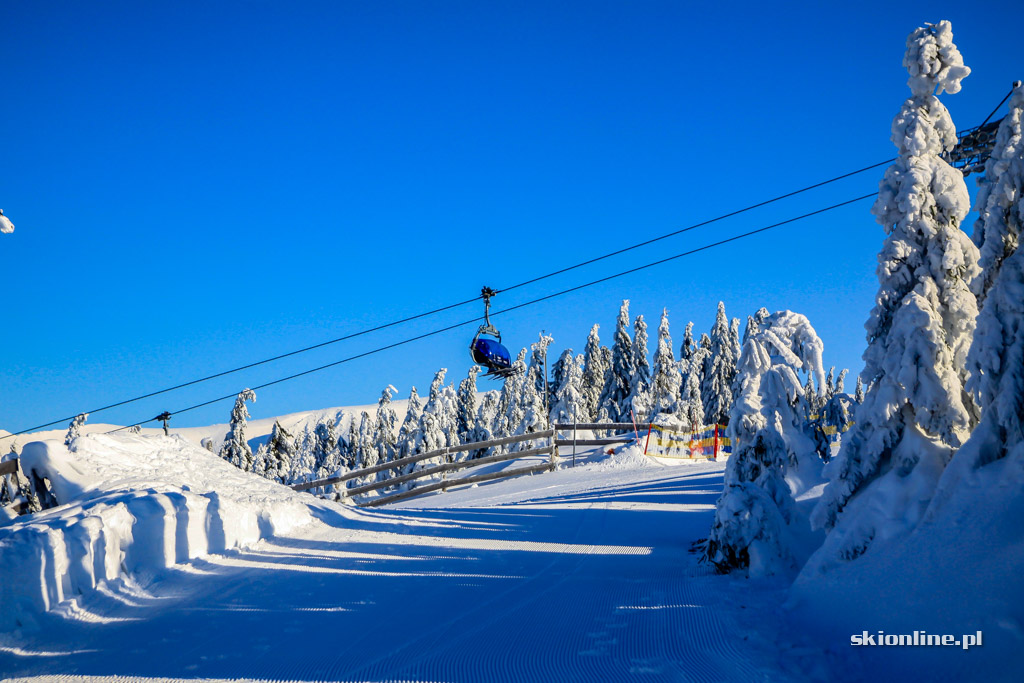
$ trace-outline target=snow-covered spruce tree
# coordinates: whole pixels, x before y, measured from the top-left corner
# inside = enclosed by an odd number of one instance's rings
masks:
[[[294,438],[275,420],[267,445],[266,464],[264,475],[267,479],[272,479],[281,483],[289,483],[288,478],[293,466],[293,461],[296,455],[296,447]]]
[[[604,389],[605,377],[608,369],[606,365],[598,333],[599,325],[595,324],[591,329],[588,337],[584,353],[584,372],[582,384],[583,397],[582,412],[577,422],[594,422],[597,418],[600,399]]]
[[[712,424],[724,424],[728,422],[732,401],[732,383],[736,375],[736,359],[730,327],[723,302],[719,302],[715,323],[710,333],[710,355],[705,364],[705,373],[702,386],[702,395],[705,411],[705,419]]]
[[[730,326],[730,342],[734,358],[737,363],[741,354],[741,346],[739,330],[740,322],[739,318],[732,318]]]
[[[342,465],[341,458],[334,420],[327,419],[318,421],[314,428],[312,449],[313,461],[313,473],[316,480],[333,476]],[[353,445],[350,440],[349,446]]]
[[[810,550],[803,541],[810,533],[809,523],[796,506],[794,497],[821,481],[821,463],[802,428],[803,418],[795,404],[803,391],[797,372],[805,371],[822,381],[821,359],[823,344],[806,318],[800,314],[784,311],[769,316],[745,343],[739,366],[739,394],[733,407],[727,434],[736,446],[726,468],[724,490],[717,503],[715,519],[705,550],[705,557],[722,573],[742,568],[755,577],[798,570]]]
[[[679,365],[674,358],[670,333],[667,309],[663,309],[658,331],[657,349],[655,353],[653,367],[653,376],[651,388],[652,406],[650,414],[650,421],[656,421],[660,415],[674,420],[679,407],[682,385],[682,377],[679,370]]]
[[[613,346],[611,350],[612,359],[610,369],[606,376],[606,383],[599,401],[599,419],[614,422],[629,421],[629,409],[627,400],[630,395],[632,379],[636,367],[632,340],[629,334],[629,300],[623,300],[618,317]]]
[[[705,358],[710,353],[705,349],[697,346],[691,355],[682,390],[679,409],[677,413],[682,422],[680,429],[684,431],[693,430],[699,430],[705,422],[705,418],[701,388],[703,381],[703,371]]]
[[[494,437],[493,428],[497,411],[499,396],[499,392],[495,391],[484,392],[477,411],[472,441],[477,442],[490,440]],[[489,449],[475,449],[468,452],[468,458],[473,459],[486,456]]]
[[[854,399],[858,405],[864,402],[865,395],[863,382],[860,375],[858,375],[856,385]]]
[[[971,373],[966,385],[981,409],[981,420],[966,443],[955,455],[944,473],[932,507],[936,508],[958,489],[972,485],[998,496],[997,487],[1015,487],[1019,491],[1024,482],[1024,245],[1020,239],[1020,229],[1024,222],[1024,195],[1021,183],[1024,178],[1024,142],[1021,138],[1021,115],[1024,108],[1024,87],[1018,85],[1014,90],[1010,113],[999,129],[996,149],[1000,154],[998,164],[986,164],[986,174],[993,173],[988,182],[991,187],[987,203],[989,214],[981,213],[984,220],[982,250],[987,271],[974,282],[986,284],[985,296],[966,363]],[[999,191],[1016,200],[1007,207],[991,196]],[[998,248],[1000,244],[1014,246],[1008,254]],[[993,215],[1002,212],[1002,221]]]
[[[378,464],[379,458],[377,448],[373,440],[374,428],[374,421],[366,411],[361,412],[357,442],[358,446],[355,461],[355,469],[361,469],[374,466]]]
[[[550,393],[552,390],[545,375],[545,371],[548,349],[553,342],[552,336],[541,333],[537,342],[531,345],[530,361],[527,370],[529,371],[537,367],[537,371],[533,373],[535,386],[536,391],[542,400],[542,404],[550,405],[551,398]]]
[[[256,395],[254,391],[247,388],[238,394],[231,414],[230,425],[230,430],[220,452],[220,456],[237,467],[246,471],[251,471],[254,458],[246,439],[245,432],[249,415],[246,405],[246,401],[256,401]]]
[[[267,459],[267,455],[268,451],[267,444],[260,444],[254,456],[252,469],[252,473],[262,477],[266,477]]]
[[[444,384],[447,368],[441,368],[436,374],[430,388],[427,401],[420,419],[420,430],[422,434],[422,453],[458,444],[456,397],[454,389]],[[413,464],[414,470],[440,464],[442,458],[436,457]]]
[[[379,399],[374,421],[372,442],[377,454],[377,462],[389,462],[395,458],[397,442],[398,422],[396,413],[392,405],[393,394],[397,391],[394,386],[388,385],[383,390]],[[380,476],[387,475],[383,471]]]
[[[584,404],[585,398],[583,390],[584,358],[583,354],[573,357],[571,349],[566,349],[558,360],[562,365],[561,382],[556,390],[554,402],[550,414],[552,424],[560,423],[565,424],[579,422],[584,410]]]
[[[693,338],[693,322],[689,321],[686,325],[684,331],[684,339],[680,351],[680,359],[688,363],[691,361],[693,354],[697,347]]]
[[[754,333],[756,333],[759,328],[770,315],[769,311],[765,307],[761,307],[753,316],[748,316],[746,327],[742,337],[741,345],[745,343],[748,338]]]
[[[999,126],[992,154],[985,164],[985,172],[980,181],[976,204],[979,216],[974,225],[973,240],[979,250],[979,265],[981,272],[972,283],[972,289],[977,296],[979,304],[983,302],[999,273],[1003,261],[1018,248],[1024,227],[1024,127],[1024,85],[1017,81],[1010,99],[1008,113]]]
[[[419,430],[420,419],[422,412],[422,403],[415,386],[410,389],[410,394],[407,404],[407,411],[397,438],[398,450],[398,456],[402,458],[419,453],[422,440],[422,436]]]
[[[637,420],[649,419],[652,401],[651,394],[651,368],[648,359],[648,339],[647,326],[643,316],[639,314],[634,321],[633,355],[634,359],[634,370],[630,383],[630,393],[624,404],[624,417],[633,413]]]
[[[872,211],[886,232],[877,270],[880,285],[867,327],[864,376],[871,382],[863,403],[856,412],[856,425],[844,436],[839,453],[829,466],[829,482],[811,517],[816,527],[830,530],[825,542],[805,569],[818,572],[838,560],[851,560],[866,552],[876,538],[893,541],[912,530],[920,519],[945,465],[966,439],[975,421],[975,408],[964,388],[967,354],[973,335],[978,306],[968,284],[978,275],[978,250],[959,228],[970,207],[963,175],[939,157],[957,143],[955,128],[946,108],[933,93],[957,93],[969,72],[953,42],[949,21],[916,29],[908,39],[904,65],[909,69],[911,94],[892,124],[892,138],[900,154],[886,172]]]
[[[526,369],[525,361],[526,355],[526,348],[520,350],[517,358],[512,364],[514,374],[506,379],[499,396],[493,432],[493,438],[502,438],[511,436],[523,417],[522,400]]]
[[[64,445],[71,451],[74,451],[76,448],[74,444],[75,440],[81,435],[81,428],[85,423],[88,417],[88,413],[82,413],[73,418],[69,425],[69,428],[64,441]]]
[[[459,443],[468,443],[475,440],[477,413],[476,397],[477,391],[476,379],[481,367],[474,364],[469,370],[467,377],[460,382],[457,394],[457,416],[456,414],[458,439]],[[466,457],[463,452],[462,457]]]

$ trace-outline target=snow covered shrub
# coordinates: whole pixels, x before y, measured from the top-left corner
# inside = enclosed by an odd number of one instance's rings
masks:
[[[917,525],[946,463],[966,439],[977,418],[974,404],[963,388],[967,377],[967,356],[975,326],[978,305],[969,285],[978,273],[978,250],[959,227],[969,211],[969,197],[962,175],[939,156],[957,144],[956,130],[947,110],[933,92],[959,92],[961,80],[969,74],[953,41],[949,21],[916,29],[908,38],[905,59],[912,94],[892,123],[892,140],[900,152],[894,164],[887,169],[872,211],[886,233],[877,271],[880,287],[868,322],[864,377],[870,385],[837,457],[827,469],[830,481],[811,518],[816,528],[830,530],[827,540],[811,562],[819,567],[837,558],[851,559],[863,554],[876,538],[898,536]]]
[[[755,576],[795,571],[809,553],[804,540],[809,534],[808,520],[797,508],[794,497],[820,481],[821,463],[811,441],[804,433],[802,412],[797,405],[804,392],[797,371],[813,375],[820,387],[823,381],[822,358],[823,344],[805,316],[783,310],[764,319],[744,344],[737,374],[738,395],[731,414],[727,433],[735,448],[726,468],[724,492],[718,501],[715,518],[704,556],[722,573],[742,568]]]
[[[83,413],[76,416],[69,425],[69,428],[64,441],[64,445],[73,453],[75,449],[74,442],[81,434],[81,428],[85,423],[88,417],[88,413]]]

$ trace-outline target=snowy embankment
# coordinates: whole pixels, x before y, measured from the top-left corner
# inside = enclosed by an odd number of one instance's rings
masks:
[[[76,440],[74,453],[57,441],[27,443],[22,452],[22,470],[28,475],[47,479],[60,506],[19,519],[0,529],[0,605],[0,632],[31,626],[34,615],[66,602],[73,608],[74,599],[107,583],[144,580],[159,570],[180,563],[252,544],[311,522],[317,499],[241,471],[211,453],[177,436],[87,435]]]

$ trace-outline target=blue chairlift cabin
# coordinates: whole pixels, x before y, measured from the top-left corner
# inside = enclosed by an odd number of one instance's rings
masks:
[[[490,298],[495,295],[495,291],[488,287],[483,287],[481,293],[485,302],[485,324],[480,326],[470,346],[471,356],[474,362],[488,370],[483,377],[499,378],[503,379],[517,374],[517,370],[512,365],[510,355],[506,347],[502,345],[500,332],[492,325],[489,319]],[[481,337],[487,335],[495,339]]]

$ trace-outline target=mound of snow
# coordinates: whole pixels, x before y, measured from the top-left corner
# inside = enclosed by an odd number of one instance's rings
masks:
[[[105,582],[121,579],[144,580],[172,565],[235,548],[244,548],[277,533],[284,533],[314,520],[314,509],[324,505],[315,498],[242,471],[178,436],[90,435],[76,439],[72,453],[59,441],[33,442],[23,448],[21,465],[27,476],[47,479],[60,506],[21,518],[0,529],[0,602],[0,631],[31,626],[33,614],[50,609]]]

